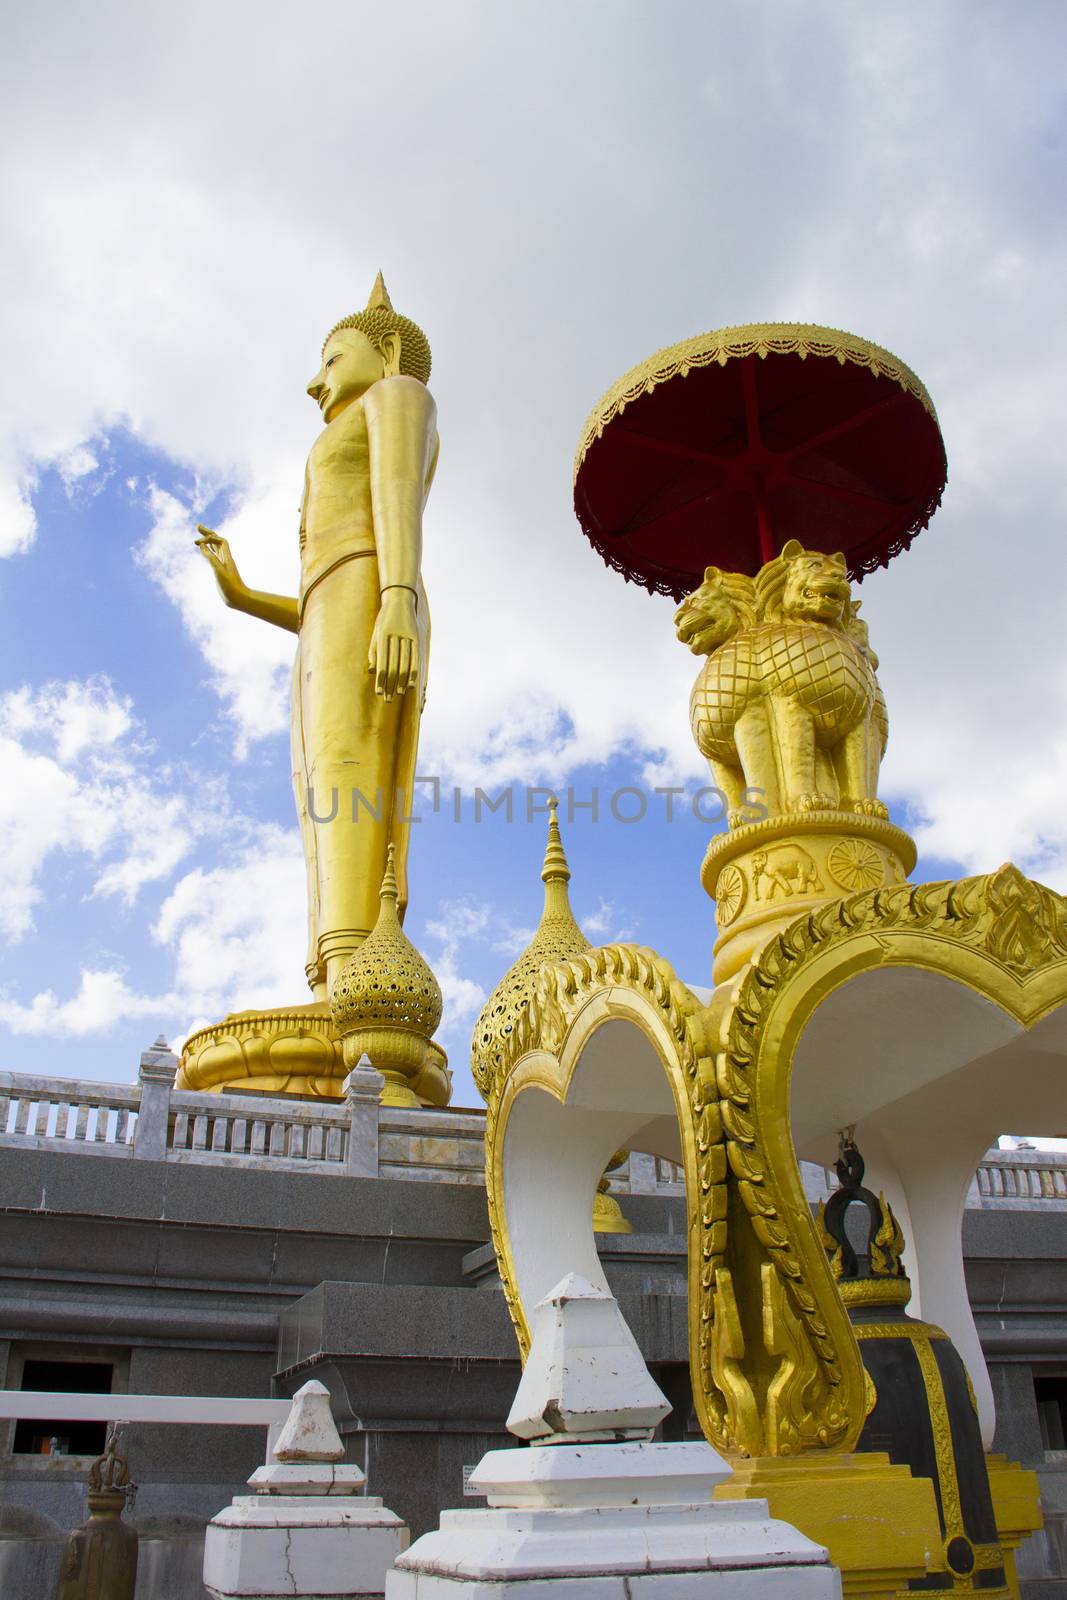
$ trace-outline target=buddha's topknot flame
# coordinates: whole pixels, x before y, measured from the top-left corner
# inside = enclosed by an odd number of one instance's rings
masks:
[[[343,318],[331,329],[323,345],[323,350],[336,332],[350,328],[361,331],[376,347],[387,333],[399,333],[401,342],[400,372],[416,378],[424,384],[428,381],[431,369],[431,349],[425,333],[412,321],[394,311],[382,275],[379,271],[366,308]]]

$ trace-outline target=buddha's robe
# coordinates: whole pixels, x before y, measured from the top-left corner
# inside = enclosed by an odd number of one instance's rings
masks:
[[[425,696],[430,619],[421,574],[421,521],[439,450],[434,400],[420,381],[400,374],[381,379],[323,429],[308,458],[300,531],[301,567],[298,645],[292,687],[292,753],[294,789],[308,873],[309,943],[306,973],[317,998],[326,998],[326,984],[375,924],[388,845],[394,843],[401,914],[407,899],[406,869],[420,716]],[[368,654],[384,588],[393,584],[413,587],[417,596],[420,674],[416,685],[388,701],[375,691],[375,674],[368,669]]]

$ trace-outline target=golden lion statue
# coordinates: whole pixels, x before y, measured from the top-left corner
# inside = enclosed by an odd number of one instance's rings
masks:
[[[732,828],[750,819],[743,809],[746,791],[758,790],[770,816],[835,808],[885,819],[888,811],[877,798],[878,774],[888,735],[886,707],[875,673],[877,663],[851,594],[844,555],[808,551],[794,539],[752,579],[708,566],[702,585],[685,599],[674,617],[678,637],[695,654],[707,657],[690,694],[691,723],[698,748],[708,759],[717,785],[725,794]]]

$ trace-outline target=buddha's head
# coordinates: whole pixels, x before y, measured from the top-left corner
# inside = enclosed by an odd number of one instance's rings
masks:
[[[307,393],[316,401],[328,423],[382,377],[403,373],[425,383],[430,374],[431,358],[430,346],[420,327],[394,311],[380,272],[365,309],[344,318],[333,327],[324,344],[320,370],[308,385]]]

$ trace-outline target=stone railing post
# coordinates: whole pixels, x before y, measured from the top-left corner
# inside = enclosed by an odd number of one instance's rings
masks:
[[[346,1171],[353,1176],[377,1177],[379,1168],[379,1101],[384,1082],[382,1075],[373,1068],[367,1055],[363,1055],[358,1065],[344,1080],[343,1089],[349,1116],[349,1135]]]
[[[134,1156],[143,1159],[165,1160],[167,1153],[167,1140],[171,1092],[179,1062],[161,1034],[150,1049],[142,1054],[139,1069],[140,1099],[137,1123],[134,1134]]]

